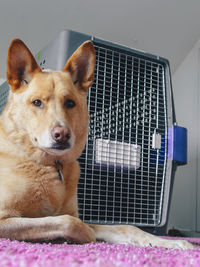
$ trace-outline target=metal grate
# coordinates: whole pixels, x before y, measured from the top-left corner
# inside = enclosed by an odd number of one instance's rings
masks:
[[[0,93],[0,113],[2,112],[7,102],[7,100],[9,92],[9,86],[5,83],[1,86]]]
[[[96,80],[89,92],[88,99],[88,104],[90,115],[89,135],[85,149],[79,161],[82,171],[78,189],[79,209],[80,218],[87,222],[111,224],[132,224],[144,226],[157,226],[161,221],[167,157],[167,112],[165,78],[165,67],[157,60],[142,56],[136,53],[132,53],[95,42],[96,56]]]

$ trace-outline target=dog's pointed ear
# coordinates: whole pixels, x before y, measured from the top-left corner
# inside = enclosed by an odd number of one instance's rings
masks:
[[[83,89],[86,93],[92,84],[94,80],[94,76],[95,66],[96,56],[94,47],[92,42],[90,41],[86,41],[77,49],[69,59],[63,69],[64,72],[70,72],[71,75],[73,80],[74,84],[78,83],[81,89]]]
[[[11,43],[8,50],[7,65],[7,81],[10,85],[12,90],[13,91],[17,90],[22,84],[28,84],[31,80],[34,74],[38,72],[41,72],[41,70],[32,54],[25,44],[19,39],[14,39]]]

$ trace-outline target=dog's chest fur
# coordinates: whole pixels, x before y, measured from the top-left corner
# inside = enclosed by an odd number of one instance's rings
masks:
[[[59,178],[57,170],[53,167],[44,167],[39,170],[39,173],[35,173],[34,181],[28,184],[27,192],[30,192],[31,196],[29,201],[29,205],[33,207],[32,209],[26,209],[28,213],[27,215],[28,217],[32,216],[36,217],[41,216],[50,216],[59,214],[64,202],[66,196],[68,191],[63,183]],[[25,198],[28,199],[28,197]]]
[[[10,176],[6,178],[6,182],[2,179],[0,179],[0,189],[1,201],[0,206],[2,209],[11,210],[20,216],[27,217],[37,217],[58,215],[61,211],[63,207],[66,198],[70,197],[71,193],[69,191],[65,182],[63,183],[59,178],[58,172],[54,166],[39,166],[28,161],[19,164],[15,170],[15,174],[12,178],[10,172],[9,174]],[[2,171],[6,172],[6,168]]]

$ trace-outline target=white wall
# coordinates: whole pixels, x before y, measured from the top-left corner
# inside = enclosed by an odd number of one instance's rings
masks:
[[[200,184],[200,177],[198,177],[198,146],[200,139],[198,135],[200,118],[199,113],[199,73],[199,54],[200,42],[199,40],[173,75],[173,88],[177,121],[180,126],[185,126],[188,130],[188,164],[184,166],[180,166],[176,172],[174,185],[168,227],[173,227],[188,232],[197,232],[197,219],[198,195],[197,196],[198,181]],[[197,235],[197,233],[192,234]]]

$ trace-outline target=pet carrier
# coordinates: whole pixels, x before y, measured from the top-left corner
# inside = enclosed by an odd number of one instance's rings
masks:
[[[89,133],[85,149],[79,160],[81,167],[81,175],[78,190],[79,212],[81,220],[89,223],[104,224],[133,224],[154,233],[165,233],[174,174],[177,164],[186,164],[186,140],[186,129],[175,125],[175,117],[173,104],[170,73],[168,60],[152,55],[90,36],[72,31],[62,31],[57,38],[37,54],[36,58],[41,68],[48,68],[56,70],[61,70],[72,53],[86,40],[92,40],[96,51],[96,61],[95,80],[88,94],[88,104],[90,116]],[[6,83],[1,87],[0,96],[0,107],[5,103],[7,88]]]

